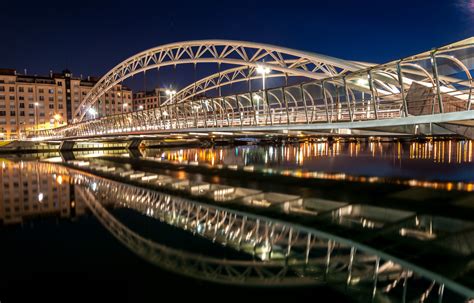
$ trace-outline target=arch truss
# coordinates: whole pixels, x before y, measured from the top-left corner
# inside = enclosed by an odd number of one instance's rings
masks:
[[[153,67],[174,64],[204,62],[239,62],[238,67],[225,70],[200,80],[178,92],[175,101],[158,107],[124,114],[103,117],[54,129],[33,132],[30,137],[36,140],[69,139],[93,137],[138,135],[175,132],[186,133],[221,131],[247,131],[259,128],[263,131],[286,127],[295,130],[318,130],[372,128],[415,125],[422,123],[466,123],[473,119],[473,87],[472,76],[474,52],[474,37],[460,42],[414,56],[372,67],[351,71],[358,64],[319,55],[299,53],[300,58],[290,58],[297,55],[286,49],[257,48],[258,44],[250,44],[254,47],[253,55],[239,44],[224,45],[222,41],[195,47],[196,42],[183,45],[179,44],[155,49],[138,54],[135,59],[125,61],[110,72],[95,86],[86,99],[91,104],[111,86],[134,73]],[[269,77],[304,76],[314,80],[299,84],[222,96],[202,98],[197,97],[211,90],[235,83],[254,79],[258,76],[255,70],[259,64],[264,64],[274,71]],[[289,58],[280,58],[285,50]],[[188,59],[190,51],[194,59]],[[173,46],[180,50],[178,54]],[[264,57],[267,63],[261,63]]]
[[[74,116],[82,120],[88,110],[99,98],[103,94],[115,85],[136,74],[166,66],[174,66],[182,64],[216,63],[243,66],[254,68],[260,65],[279,72],[295,75],[312,79],[321,79],[329,76],[333,76],[365,67],[363,63],[357,63],[318,54],[265,44],[241,41],[219,40],[202,40],[174,43],[156,47],[137,54],[125,60],[116,66],[105,75],[99,81],[86,96],[77,109]]]

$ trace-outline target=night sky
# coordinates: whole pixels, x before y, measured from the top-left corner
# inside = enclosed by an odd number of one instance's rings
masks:
[[[314,1],[148,1],[63,1],[9,1],[1,5],[0,14],[1,26],[0,67],[17,69],[21,73],[26,67],[29,74],[48,74],[50,69],[57,71],[68,68],[76,75],[102,75],[122,60],[142,50],[170,42],[210,38],[257,41],[325,54],[341,58],[380,63],[410,55],[459,40],[474,35],[474,0],[418,1]]]

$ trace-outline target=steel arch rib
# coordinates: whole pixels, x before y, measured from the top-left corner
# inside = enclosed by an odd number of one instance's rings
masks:
[[[241,66],[239,67],[233,68],[222,71],[203,78],[187,86],[179,91],[178,92],[175,97],[178,102],[183,102],[189,99],[211,90],[240,82],[259,79],[262,77],[255,74],[255,69],[251,69],[247,75],[244,71],[249,68],[246,66]],[[273,73],[266,76],[267,79],[272,78],[289,76],[289,77],[298,75],[279,73]],[[163,103],[163,105],[169,104],[170,98]],[[290,63],[296,60],[288,60],[287,63]]]
[[[104,75],[86,96],[73,115],[82,120],[89,107],[97,101],[100,96],[113,86],[133,75],[148,70],[165,66],[182,64],[217,63],[230,64],[251,67],[262,65],[281,72],[313,79],[319,79],[330,76],[334,76],[345,71],[354,71],[366,67],[362,64],[332,57],[268,44],[242,41],[220,40],[198,40],[173,43],[160,46],[143,51],[121,62]],[[296,65],[287,65],[285,57],[295,58],[300,62]],[[273,63],[262,63],[266,59],[270,59]]]

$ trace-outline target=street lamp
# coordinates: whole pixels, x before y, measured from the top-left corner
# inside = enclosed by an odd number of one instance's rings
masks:
[[[62,118],[60,114],[55,114],[53,117],[56,122],[56,125],[60,124],[60,122],[61,118]]]
[[[37,113],[37,109],[39,105],[39,103],[37,102],[34,103],[35,115],[35,126],[37,131],[38,129],[38,124]]]
[[[253,95],[253,99],[255,100],[257,104],[256,109],[257,107],[257,110],[255,114],[257,122],[260,120],[258,120],[259,118],[259,103],[262,98],[260,95]]]
[[[257,65],[256,71],[257,73],[262,75],[262,89],[265,90],[265,76],[271,72],[271,70],[267,67],[259,65],[258,67]]]
[[[176,91],[174,90],[166,89],[165,93],[167,93],[165,94],[170,96],[171,103],[173,100],[173,96],[176,95]]]
[[[258,65],[256,69],[256,71],[257,73],[262,75],[262,94],[265,95],[265,81],[266,77],[265,76],[271,72],[270,68],[260,65]],[[257,105],[257,111],[256,118],[258,124],[258,115],[259,107],[260,95],[257,99],[256,97]]]
[[[88,109],[88,113],[92,116],[92,119],[96,119],[95,118],[97,114],[97,111],[93,108],[92,107]]]
[[[170,96],[170,100],[171,102],[169,103],[173,104],[173,96],[176,95],[176,91],[174,90],[166,89],[165,94],[166,92],[166,95]],[[178,117],[177,112],[177,108],[176,111],[176,118]]]

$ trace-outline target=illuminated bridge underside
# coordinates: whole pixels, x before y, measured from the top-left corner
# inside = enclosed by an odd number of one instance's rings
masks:
[[[321,62],[317,63],[313,59],[314,69],[308,69],[307,60],[282,58],[266,53],[273,59],[264,64],[273,71],[270,77],[291,76],[302,76],[315,80],[301,84],[231,95],[197,99],[200,94],[237,82],[256,78],[255,68],[262,57],[255,55],[239,67],[220,72],[200,80],[177,93],[173,103],[168,102],[157,108],[91,120],[51,130],[39,131],[29,136],[36,140],[59,140],[129,136],[148,134],[271,131],[318,131],[347,134],[371,134],[348,130],[383,131],[391,133],[425,134],[430,135],[460,133],[467,136],[473,135],[472,86],[472,76],[474,49],[474,37],[435,50],[385,64],[368,68],[363,64],[326,57],[318,57]],[[128,71],[130,63],[122,63],[103,78],[112,77],[107,85],[99,83],[90,93],[100,96],[119,80],[130,76]],[[231,51],[237,52],[239,47],[222,47]],[[139,57],[151,55],[145,51]],[[89,96],[91,103],[96,99]]]

